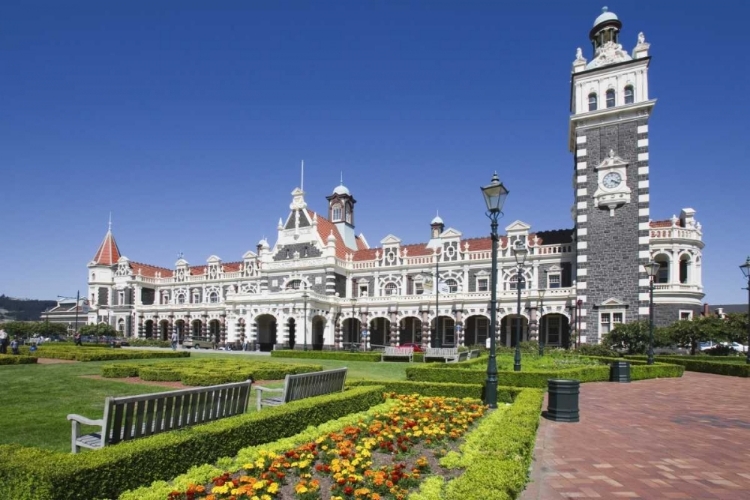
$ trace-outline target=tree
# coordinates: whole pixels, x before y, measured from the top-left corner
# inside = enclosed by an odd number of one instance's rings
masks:
[[[721,324],[722,320],[715,316],[700,316],[687,320],[681,320],[676,322],[667,328],[672,341],[679,346],[689,348],[691,355],[695,355],[699,343],[711,340],[716,341],[722,340],[726,337]]]
[[[745,313],[728,313],[721,323],[720,326],[722,333],[729,342],[737,342],[744,345],[747,341],[748,323],[748,315]]]
[[[105,323],[101,323],[97,324],[93,324],[85,325],[79,328],[79,332],[81,335],[94,336],[116,336],[117,334],[116,330],[111,326]]]
[[[640,321],[617,325],[611,332],[604,337],[602,343],[607,347],[619,350],[626,350],[628,354],[643,354],[647,352],[649,341],[649,330],[650,326],[648,321]],[[663,328],[654,328],[654,347],[659,347],[666,346],[670,344],[669,338]]]
[[[46,337],[53,335],[66,336],[68,332],[66,324],[51,322],[44,321],[34,322],[33,330],[35,334],[40,335]]]

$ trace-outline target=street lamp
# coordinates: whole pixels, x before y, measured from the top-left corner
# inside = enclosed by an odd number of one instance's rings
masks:
[[[304,306],[304,315],[303,319],[304,323],[304,351],[308,351],[307,342],[307,301],[309,296],[306,285],[302,295]]]
[[[654,364],[653,340],[654,320],[654,305],[653,301],[654,283],[655,278],[659,271],[661,265],[657,262],[653,260],[644,265],[645,270],[650,279],[649,311],[649,343],[647,364],[650,365]]]
[[[748,285],[746,289],[748,290],[748,316],[747,320],[748,324],[748,348],[746,360],[746,364],[750,364],[750,255],[744,264],[739,266],[743,273],[743,274],[748,281]]]
[[[354,331],[355,327],[354,323],[355,305],[357,301],[357,297],[351,297],[352,309],[352,317],[350,323],[351,323],[350,330],[350,352],[355,352],[354,339]]]
[[[517,321],[515,339],[514,371],[521,371],[521,357],[520,348],[521,326],[521,287],[523,266],[528,252],[523,241],[519,238],[514,246],[513,251],[517,265],[518,270],[516,287],[517,289]]]
[[[490,184],[481,188],[487,209],[486,214],[491,221],[491,239],[492,243],[491,258],[491,291],[490,314],[490,353],[488,362],[485,400],[489,408],[497,408],[497,395],[498,375],[496,359],[496,320],[497,298],[497,283],[498,219],[502,214],[502,208],[509,192],[500,181],[496,173],[493,173]]]
[[[548,271],[544,271],[544,280],[543,287],[539,289],[539,297],[540,301],[539,306],[539,315],[540,313],[538,329],[539,327],[539,355],[542,356],[544,355],[544,340],[543,317],[544,297],[547,290],[546,288],[547,272]]]

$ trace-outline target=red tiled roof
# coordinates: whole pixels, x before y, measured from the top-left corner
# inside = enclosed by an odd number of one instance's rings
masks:
[[[100,246],[93,260],[97,264],[110,266],[116,264],[121,256],[120,252],[111,230],[108,230],[103,241]]]
[[[238,271],[242,268],[243,262],[239,261],[241,262],[232,262],[222,263],[223,269],[224,267],[224,272],[234,272]]]
[[[311,219],[317,215],[317,222],[318,232],[325,246],[327,243],[327,239],[332,232],[336,238],[336,256],[341,259],[345,259],[347,254],[355,252],[348,248],[344,242],[343,238],[335,225],[327,219],[319,214],[317,214],[308,208],[308,213]],[[364,243],[358,238],[356,238],[357,248],[364,247]]]
[[[159,272],[161,277],[169,277],[173,276],[173,270],[162,267],[130,261],[130,265],[134,275],[140,275],[148,277],[156,277]]]
[[[665,228],[672,227],[672,221],[670,220],[663,220],[659,221],[650,221],[650,227],[653,228]]]

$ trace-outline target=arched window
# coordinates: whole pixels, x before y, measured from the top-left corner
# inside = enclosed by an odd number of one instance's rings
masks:
[[[588,96],[588,109],[589,111],[593,111],[597,110],[598,106],[597,94],[592,92]]]
[[[218,303],[219,301],[219,297],[218,293],[214,291],[209,294],[209,302],[212,303]]]
[[[689,281],[689,265],[690,263],[689,256],[685,255],[681,255],[679,262],[679,279],[681,284],[687,284]]]
[[[509,286],[511,290],[517,290],[518,288],[518,276],[519,275],[515,274],[510,278],[510,281]],[[525,289],[525,280],[522,276],[521,278],[520,287],[521,290]]]
[[[184,304],[185,302],[185,295],[181,293],[177,296],[176,301],[179,304]]]
[[[301,288],[301,280],[292,280],[286,285],[286,289],[289,290],[296,290]]]
[[[627,104],[632,104],[634,101],[634,91],[633,86],[629,85],[627,85],[624,89],[624,103]]]
[[[91,276],[91,280],[94,281],[95,281],[96,277],[95,273],[92,273]]]
[[[337,204],[332,207],[332,221],[334,222],[341,221],[342,219],[342,208],[340,204]]]
[[[394,283],[387,283],[384,287],[384,295],[388,295],[388,296],[397,294],[397,285]]]
[[[608,89],[606,93],[606,108],[610,108],[615,106],[615,93],[614,89]]]
[[[655,262],[659,263],[660,267],[654,282],[659,283],[665,284],[670,282],[669,275],[670,275],[669,262],[667,255],[660,255],[655,258]]]
[[[457,293],[458,291],[458,282],[454,279],[447,279],[445,282],[449,290],[449,293]]]

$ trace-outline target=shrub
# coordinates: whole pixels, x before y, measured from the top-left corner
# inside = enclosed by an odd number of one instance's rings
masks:
[[[574,351],[578,354],[586,356],[614,357],[621,357],[620,353],[602,344],[582,344]]]
[[[609,379],[609,366],[598,365],[555,370],[520,371],[498,371],[498,384],[503,386],[516,387],[528,387],[547,388],[547,379],[554,378],[575,379],[582,382],[605,381]],[[406,369],[407,380],[431,382],[446,382],[462,384],[484,384],[487,373],[478,367],[470,369],[453,368],[453,365],[440,365],[448,368],[435,368],[431,365],[427,367],[415,366]]]
[[[713,359],[707,356],[703,357],[673,356],[667,357],[658,357],[657,360],[672,364],[683,366],[685,370],[689,371],[715,374],[720,375],[743,377],[750,377],[750,365],[745,364],[722,362],[722,360]]]
[[[130,346],[135,347],[158,347],[167,348],[171,347],[171,341],[165,341],[152,339],[138,338],[134,338],[132,339],[127,339]]]
[[[0,354],[0,365],[28,364],[33,364],[37,363],[37,357],[28,355],[8,355]]]
[[[362,380],[348,380],[346,386],[352,386],[383,385],[386,392],[394,392],[400,394],[418,394],[422,396],[434,396],[483,399],[484,384],[464,384],[409,381],[400,381],[390,380],[384,381]],[[506,387],[500,386],[498,389],[498,402],[510,403],[522,389],[511,387]]]
[[[290,350],[275,350],[270,352],[272,357],[279,358],[327,359],[347,361],[380,361],[382,355],[377,352],[358,352],[336,351],[312,351]]]

